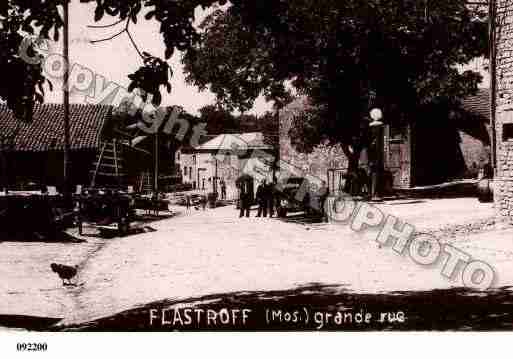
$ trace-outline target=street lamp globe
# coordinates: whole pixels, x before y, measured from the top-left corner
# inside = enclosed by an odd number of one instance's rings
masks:
[[[373,108],[370,112],[370,116],[373,121],[376,122],[377,122],[381,121],[383,117],[383,113],[381,109],[377,108]]]

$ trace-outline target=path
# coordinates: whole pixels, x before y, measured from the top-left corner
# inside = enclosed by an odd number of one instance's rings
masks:
[[[203,212],[193,210],[190,214],[153,223],[155,232],[108,240],[100,248],[98,243],[71,245],[0,243],[0,251],[5,259],[0,262],[0,274],[3,278],[0,290],[0,314],[20,314],[65,317],[65,323],[76,323],[114,314],[133,307],[164,299],[176,299],[239,291],[286,290],[313,283],[344,286],[357,292],[378,292],[398,290],[426,290],[460,285],[449,282],[440,275],[440,268],[426,269],[399,255],[387,247],[379,248],[374,240],[376,232],[354,233],[346,226],[330,224],[304,225],[263,218],[238,218],[238,212],[231,206]],[[380,206],[384,212],[397,215],[422,228],[470,222],[493,216],[492,205],[478,203],[476,199],[452,199],[421,202],[387,204]],[[513,246],[506,241],[511,232],[499,235],[493,234],[491,240],[465,238],[456,242],[478,258],[498,263],[501,270],[501,283],[512,282],[505,274],[513,258]],[[73,264],[83,262],[78,279],[84,285],[76,289],[62,287],[56,275],[46,267],[53,261]]]

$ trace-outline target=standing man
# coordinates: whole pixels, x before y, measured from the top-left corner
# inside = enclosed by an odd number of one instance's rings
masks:
[[[202,209],[204,211],[206,210],[207,200],[207,196],[204,194],[201,195],[201,201],[200,199],[201,203]]]
[[[191,206],[191,198],[190,194],[186,194],[185,198],[186,202],[186,211],[189,212],[190,212]]]
[[[239,193],[240,191],[239,197],[239,201],[240,213],[239,218],[241,218],[245,216],[248,217],[250,216],[250,198],[249,200],[250,195],[248,187],[248,184],[245,182],[241,182],[240,184]]]
[[[321,217],[323,222],[328,222],[328,219],[326,213],[325,207],[326,201],[329,195],[329,189],[327,186],[326,181],[323,180],[321,186],[319,190],[319,201]]]
[[[262,215],[267,218],[267,194],[266,196],[267,189],[266,182],[264,179],[258,187],[256,193],[256,199],[258,206],[258,212],[256,217],[261,217]]]
[[[222,179],[220,184],[221,186],[221,198],[222,200],[226,200],[226,184],[224,180],[225,179]]]
[[[275,191],[275,187],[274,183],[270,182],[268,185],[267,192],[266,205],[268,209],[270,218],[274,216],[274,209]]]

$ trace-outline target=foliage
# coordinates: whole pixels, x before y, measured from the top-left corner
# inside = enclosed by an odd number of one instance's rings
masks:
[[[134,73],[127,76],[131,81],[127,91],[131,92],[135,89],[139,89],[142,90],[142,98],[146,103],[148,93],[152,95],[152,104],[159,107],[162,101],[162,96],[160,92],[160,86],[165,86],[169,94],[171,91],[171,85],[169,82],[169,74],[171,70],[168,64],[164,61],[145,52],[142,52],[144,65]]]
[[[215,135],[223,133],[231,132],[235,132],[237,126],[237,122],[235,116],[231,114],[228,110],[222,108],[222,107],[214,105],[207,105],[199,109],[200,114],[199,119],[201,122],[206,123],[206,132],[210,135]]]
[[[258,95],[263,94],[279,108],[291,101],[288,89],[293,88],[311,99],[314,109],[294,121],[293,136],[301,150],[307,150],[324,138],[343,144],[347,154],[357,154],[365,139],[363,122],[371,105],[382,107],[388,120],[414,117],[422,107],[440,103],[451,103],[475,90],[481,76],[471,71],[460,73],[454,67],[486,52],[486,35],[485,15],[471,10],[464,0],[349,0],[345,1],[333,0],[233,0],[226,11],[214,11],[203,23],[199,33],[193,26],[195,8],[208,8],[217,3],[213,0],[79,0],[84,3],[96,3],[94,18],[98,22],[107,15],[117,17],[128,24],[137,24],[140,13],[147,20],[158,20],[166,49],[164,56],[168,60],[176,49],[184,52],[183,60],[188,74],[187,80],[203,89],[211,88],[224,108],[246,111]],[[58,10],[65,0],[7,0],[0,9],[0,49],[4,52],[2,73],[7,79],[0,90],[0,96],[18,114],[42,95],[33,89],[41,89],[44,79],[40,68],[21,65],[16,51],[25,33],[58,39],[63,23]],[[131,89],[140,88],[153,95],[154,103],[160,103],[160,86],[169,87],[167,62],[143,53],[144,66],[131,75]]]
[[[24,117],[24,110],[32,108],[34,100],[43,101],[42,86],[45,80],[40,66],[23,63],[18,54],[19,47],[24,38],[33,35],[59,42],[64,22],[59,11],[63,4],[71,0],[5,0],[0,6],[0,49],[4,55],[0,61],[1,67],[0,73],[5,80],[0,88],[0,99],[5,101],[18,117]],[[197,6],[208,7],[217,2],[212,0],[184,0],[180,1],[160,0],[80,0],[81,3],[96,3],[93,20],[100,21],[107,15],[117,17],[128,24],[137,24],[139,14],[143,12],[146,20],[158,20],[161,25],[160,29],[166,46],[165,58],[169,59],[173,54],[175,49],[185,51],[198,41],[199,37],[193,26],[194,12]],[[170,91],[168,76],[169,68],[165,60],[141,52],[144,65],[130,76],[130,89],[138,88],[153,96],[153,104],[159,104],[161,99],[160,86],[164,86]],[[33,45],[29,51],[35,51]],[[221,0],[220,5],[227,1]]]
[[[37,50],[37,45],[26,33],[30,34],[34,33],[33,27],[26,22],[24,15],[24,6],[14,6],[9,2],[2,6],[0,13],[0,50],[3,54],[0,58],[0,75],[3,80],[0,89],[0,99],[6,102],[8,106],[18,118],[28,121],[32,120],[32,111],[35,101],[43,102],[44,96],[44,90],[43,86],[46,80],[43,74],[43,70],[41,64],[28,64],[20,55],[19,50],[22,46],[26,47],[26,55],[32,58],[36,56],[40,55]],[[42,32],[47,32],[48,28],[43,22],[36,22],[35,26],[42,26]],[[45,16],[49,18],[55,15],[50,11]],[[42,8],[35,8],[36,14]],[[59,27],[59,22],[54,25]],[[48,82],[51,88],[52,84]]]
[[[186,80],[204,90],[208,88],[215,94],[219,103],[224,107],[230,110],[236,109],[244,112],[251,109],[256,98],[263,93],[267,100],[274,100],[278,108],[289,102],[291,98],[283,83],[284,78],[280,78],[274,71],[276,64],[270,61],[267,44],[257,42],[258,40],[249,28],[245,28],[240,17],[225,12],[221,10],[217,10],[207,17],[199,27],[204,33],[199,44],[187,51],[183,57],[183,61],[187,75]]]
[[[279,124],[275,113],[271,112],[267,112],[259,116],[252,114],[245,114],[235,115],[226,109],[218,105],[207,105],[199,110],[200,114],[199,121],[206,124],[206,132],[210,135],[215,135],[227,133],[238,133],[259,132],[263,133],[266,143],[278,147],[279,143],[278,138]]]
[[[309,151],[323,139],[342,144],[347,155],[357,156],[366,141],[365,121],[371,105],[383,108],[387,121],[416,118],[422,108],[440,104],[456,104],[458,99],[474,92],[480,79],[480,75],[470,71],[459,73],[455,67],[485,53],[487,45],[487,28],[485,15],[468,7],[465,0],[446,1],[440,0],[355,0],[345,1],[329,0],[255,1],[233,0],[233,6],[224,12],[218,10],[203,22],[202,41],[184,57],[189,81],[204,88],[208,86],[223,101],[240,108],[248,108],[258,93],[289,83],[298,93],[308,95],[314,106],[294,121],[291,136],[300,150]]]

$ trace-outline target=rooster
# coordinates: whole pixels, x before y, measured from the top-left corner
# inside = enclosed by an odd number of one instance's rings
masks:
[[[63,285],[74,285],[71,281],[71,279],[75,277],[77,273],[77,266],[72,267],[60,264],[52,263],[51,268],[53,272],[57,273],[62,280],[63,281]],[[67,284],[66,282],[67,279]]]

